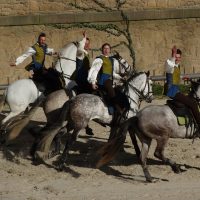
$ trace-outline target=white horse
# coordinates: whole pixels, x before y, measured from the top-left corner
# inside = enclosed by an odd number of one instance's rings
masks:
[[[41,92],[39,92],[34,82],[30,79],[23,79],[15,82],[10,85],[5,92],[0,102],[0,111],[2,111],[5,102],[10,106],[10,112],[7,117],[4,118],[1,123],[1,128],[4,132],[11,128],[10,134],[8,140],[16,138],[21,131],[25,126],[35,112],[37,107],[43,102],[44,97]],[[76,68],[76,60],[77,50],[83,51],[82,46],[79,41],[79,43],[71,43],[63,47],[59,53],[59,58],[55,65],[55,69],[61,73],[62,73],[65,80],[66,89],[70,91],[73,87],[77,85],[75,81],[69,79],[72,75]],[[49,115],[54,118],[58,116],[53,117],[51,113],[52,110],[56,110],[63,105],[65,101],[69,99],[69,96],[65,96],[60,103],[56,100],[60,99],[59,95],[63,96],[63,92],[65,95],[65,90],[60,90],[52,93],[45,103],[44,110],[47,117],[47,121],[50,122],[51,124],[51,120],[49,121]],[[116,53],[115,58],[118,62],[114,69],[114,73],[119,74],[126,74],[132,71],[132,67],[128,64],[126,60],[119,56],[120,55]],[[28,110],[28,114],[24,114],[24,112],[28,107],[31,103],[36,103],[32,110]],[[119,84],[119,80],[114,80],[114,84]],[[51,103],[54,102],[56,106],[48,106],[53,104]],[[23,120],[20,121],[21,117]]]
[[[61,90],[56,91],[48,95],[45,101],[43,106],[44,112],[47,118],[47,126],[52,124],[53,123],[58,119],[60,112],[60,110],[64,103],[68,100],[69,100],[69,96],[67,94],[65,90],[61,89]],[[132,68],[125,59],[120,56],[117,52],[115,52],[116,54],[115,58],[118,62],[116,63],[119,63],[113,66],[115,66],[114,71],[114,73],[124,76],[130,75],[133,71]],[[115,84],[113,85],[118,85],[122,84],[122,81],[119,79],[114,78],[113,83]],[[89,129],[86,130],[90,131]]]
[[[0,112],[2,112],[5,103],[9,104],[10,109],[10,113],[1,121],[1,128],[2,130],[6,130],[12,126],[14,121],[15,123],[19,121],[20,117],[22,118],[25,116],[19,114],[24,113],[24,112],[28,107],[30,104],[35,103],[35,107],[38,107],[41,103],[43,101],[44,97],[40,91],[37,88],[34,82],[30,79],[22,79],[16,81],[9,85],[7,89],[5,91],[1,100],[0,101]],[[79,43],[68,43],[70,44],[64,46],[59,53],[60,56],[55,65],[55,69],[59,72],[62,73],[65,81],[66,88],[69,89],[76,85],[75,81],[71,80],[70,81],[70,77],[75,70],[76,68],[76,57],[77,51],[79,47]],[[27,124],[30,119],[30,116],[28,121],[27,119],[25,124]]]

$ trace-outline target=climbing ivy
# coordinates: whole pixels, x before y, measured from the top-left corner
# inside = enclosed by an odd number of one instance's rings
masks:
[[[83,28],[87,28],[105,32],[112,35],[116,37],[123,36],[124,36],[125,40],[121,41],[117,44],[111,47],[114,48],[123,45],[128,48],[132,62],[133,69],[135,69],[135,52],[133,47],[133,43],[130,32],[130,22],[127,16],[123,10],[122,9],[122,5],[126,4],[126,0],[115,0],[115,5],[112,9],[101,2],[103,1],[97,0],[92,0],[94,6],[91,5],[91,7],[85,6],[80,6],[77,2],[76,0],[73,2],[75,3],[69,3],[69,5],[77,9],[84,11],[108,12],[112,11],[116,11],[116,10],[120,12],[123,22],[123,26],[119,26],[111,23],[105,24],[87,23],[83,23],[63,24],[53,24],[49,25],[59,29],[64,29]],[[92,49],[95,50],[97,49]]]

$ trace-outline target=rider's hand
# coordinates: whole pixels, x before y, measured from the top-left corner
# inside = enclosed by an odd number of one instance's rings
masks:
[[[96,84],[92,84],[92,89],[94,90],[98,89],[98,86]]]
[[[183,76],[182,79],[184,81],[189,81],[190,78],[187,76]]]
[[[85,39],[86,36],[86,31],[83,31],[83,35]]]
[[[15,67],[17,65],[14,63],[10,63],[10,64],[11,67]]]
[[[32,78],[33,78],[34,73],[33,70],[30,70],[29,73],[29,77]]]
[[[121,77],[120,81],[123,83],[125,83],[127,80],[126,76],[122,77]]]
[[[177,52],[177,49],[175,45],[174,45],[172,49],[172,57],[175,57]]]
[[[53,52],[52,55],[52,56],[56,56],[54,57],[58,56],[58,53],[57,52]]]

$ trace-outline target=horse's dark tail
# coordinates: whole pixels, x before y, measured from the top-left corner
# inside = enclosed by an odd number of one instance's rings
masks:
[[[37,144],[37,150],[35,153],[35,155],[36,159],[40,159],[40,160],[44,159],[47,155],[49,151],[51,145],[54,138],[59,132],[59,130],[63,127],[67,125],[69,117],[69,113],[70,109],[71,100],[69,100],[62,106],[60,116],[57,121],[50,126],[45,129],[42,131],[39,142]]]
[[[136,122],[137,120],[137,118],[136,117],[132,117],[124,122],[121,126],[121,127],[113,139],[112,139],[101,148],[98,152],[101,156],[101,157],[96,166],[98,168],[112,160],[114,157],[118,152],[124,143],[125,141],[126,136],[128,129],[129,129],[133,126],[133,122]]]

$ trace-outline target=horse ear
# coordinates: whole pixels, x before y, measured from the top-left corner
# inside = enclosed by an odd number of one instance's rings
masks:
[[[115,49],[114,51],[115,55],[112,56],[116,59],[119,59],[121,57],[117,51]]]
[[[150,75],[150,73],[149,69],[146,73],[147,77],[151,76]]]

